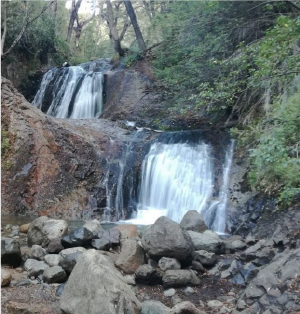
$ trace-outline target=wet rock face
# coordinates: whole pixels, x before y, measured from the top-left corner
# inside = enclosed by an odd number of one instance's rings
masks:
[[[107,205],[106,189],[108,184],[112,196],[116,197],[117,186],[120,169],[120,161],[124,156],[123,151],[129,142],[132,148],[123,169],[123,177],[127,177],[130,171],[134,177],[139,172],[141,160],[146,152],[141,149],[144,145],[144,139],[128,135],[127,131],[117,126],[117,123],[102,119],[86,120],[68,120],[56,119],[45,115],[38,109],[28,103],[17,91],[7,79],[3,78],[2,83],[2,117],[5,122],[2,127],[10,139],[10,148],[3,160],[6,166],[2,174],[2,207],[4,213],[15,214],[36,213],[58,218],[63,218],[79,219],[84,218],[87,209],[92,218],[102,218]],[[115,201],[111,198],[112,209],[109,215],[112,220],[119,218],[118,213],[114,207]],[[127,195],[123,195],[125,216],[129,215],[127,208],[130,199]],[[125,185],[120,189],[126,194],[128,190]],[[132,188],[135,192],[136,185]]]
[[[105,96],[104,111],[101,117],[116,120],[125,120],[142,122],[145,124],[143,120],[151,118],[156,110],[158,110],[157,105],[161,99],[161,95],[153,91],[153,75],[147,62],[139,62],[136,67],[130,69],[120,69],[113,71],[106,72],[105,76],[104,87]]]

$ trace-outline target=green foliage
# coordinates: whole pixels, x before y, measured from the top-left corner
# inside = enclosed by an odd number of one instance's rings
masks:
[[[289,205],[293,200],[295,196],[300,194],[300,155],[300,90],[285,100],[277,100],[273,105],[268,116],[260,125],[264,126],[260,133],[256,133],[257,139],[257,145],[251,151],[251,160],[252,164],[251,171],[249,175],[250,183],[257,188],[280,195],[279,200],[282,204]]]

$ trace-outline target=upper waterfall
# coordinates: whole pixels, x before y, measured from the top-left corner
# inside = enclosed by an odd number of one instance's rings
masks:
[[[57,118],[86,119],[99,117],[103,110],[103,72],[109,69],[109,59],[99,59],[99,60],[82,64],[77,66],[54,68],[50,69],[43,77],[40,87],[32,103],[46,113]]]

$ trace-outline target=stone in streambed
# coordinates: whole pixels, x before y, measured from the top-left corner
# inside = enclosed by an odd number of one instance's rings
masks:
[[[218,235],[214,236],[213,233],[206,232],[202,234],[192,231],[188,231],[193,243],[196,251],[200,250],[204,250],[211,253],[221,254],[225,252],[225,246],[223,241],[218,238]]]
[[[118,225],[111,229],[115,229],[119,231],[120,231],[121,236],[121,240],[135,238],[139,237],[138,236],[137,226],[136,225],[124,224],[122,225]]]
[[[68,235],[62,238],[61,241],[62,245],[66,248],[76,247],[81,246],[86,246],[90,244],[92,239],[94,238],[94,234],[90,231],[87,229],[82,227],[82,228],[77,229],[72,232]]]
[[[44,260],[50,267],[55,266],[57,266],[63,261],[63,257],[57,254],[48,254],[44,256]]]
[[[59,266],[61,266],[67,273],[71,273],[73,269],[79,260],[80,257],[82,256],[83,252],[74,252],[76,253],[71,253],[66,255],[63,259],[63,260],[60,261]]]
[[[158,301],[154,301],[152,300],[150,301],[146,301],[142,303],[141,314],[170,314],[170,309],[167,307],[162,303]]]
[[[163,294],[165,297],[171,297],[175,295],[176,291],[174,288],[170,288],[170,289],[164,291]]]
[[[54,266],[46,269],[43,274],[43,280],[48,283],[50,284],[53,283],[61,283],[65,281],[67,277],[66,273],[62,267],[58,266]]]
[[[37,277],[43,273],[49,267],[46,263],[42,261],[38,261],[33,259],[29,259],[25,262],[24,267],[25,269],[28,273],[28,277]]]
[[[145,250],[152,259],[158,260],[163,257],[169,257],[178,259],[181,262],[186,262],[190,259],[194,252],[193,244],[190,236],[187,231],[181,228],[180,225],[166,217],[159,217],[156,221],[151,227],[146,229],[143,234],[142,239],[142,244]]]
[[[26,224],[24,224],[20,226],[20,232],[23,233],[27,233],[28,231],[28,230],[30,223]]]
[[[168,270],[172,270],[181,269],[181,265],[179,261],[177,259],[173,258],[170,258],[164,257],[160,259],[158,263],[159,268],[163,270],[164,271]]]
[[[179,303],[172,308],[170,312],[170,314],[204,314],[206,313],[196,308],[194,304],[189,301],[185,301],[180,303]]]
[[[4,287],[9,285],[11,281],[12,277],[11,272],[9,270],[5,269],[1,269],[1,287]]]
[[[198,285],[200,284],[200,280],[194,272],[195,271],[183,269],[185,270],[169,270],[165,272],[162,279],[164,288],[174,287],[178,287],[192,285]]]
[[[197,232],[203,232],[207,230],[208,229],[203,219],[199,213],[195,210],[189,210],[184,216],[181,221],[180,224],[181,227],[186,230],[189,230]]]
[[[143,248],[140,246],[136,240],[132,240],[128,239],[123,242],[122,241],[121,252],[118,258],[115,262],[115,265],[126,273],[129,274],[134,274],[137,269],[137,268],[145,262],[145,256]]]
[[[132,289],[124,281],[123,277],[110,261],[98,251],[90,249],[84,253],[74,268],[65,286],[64,292],[62,294],[60,302],[61,310],[66,313],[71,314],[99,314],[99,310],[103,314],[139,314],[141,306]]]
[[[62,251],[58,254],[64,258],[68,255],[74,253],[81,252],[79,253],[83,253],[87,250],[85,248],[81,247],[73,247],[75,248],[70,248],[62,250]]]
[[[94,235],[97,235],[99,232],[104,231],[104,230],[99,221],[95,219],[94,220],[90,220],[85,222],[85,224],[81,227],[84,229],[85,229]]]
[[[20,266],[22,261],[21,257],[21,253],[20,246],[19,242],[14,239],[6,238],[1,237],[1,264],[4,264],[16,267]]]
[[[91,242],[91,244],[95,249],[100,250],[108,251],[112,246],[112,243],[108,240],[110,239],[104,238],[100,238],[102,239],[93,239]]]
[[[47,252],[53,254],[57,254],[61,252],[61,251],[65,249],[64,248],[62,244],[61,243],[61,238],[58,238],[54,239],[50,240],[50,241],[47,247]]]
[[[28,244],[30,247],[35,244],[39,245],[43,247],[47,247],[51,240],[63,237],[68,231],[68,225],[66,221],[62,220],[52,219],[45,216],[41,216],[33,221],[29,226],[27,234]]]
[[[46,250],[41,247],[42,246],[37,245],[33,245],[31,249],[31,258],[34,259],[41,261],[42,261],[45,255],[47,254]]]
[[[155,284],[160,284],[162,280],[162,274],[150,265],[146,264],[145,264],[138,267],[135,273],[136,279],[136,281],[141,283],[144,284],[150,284],[148,285]]]
[[[200,263],[204,266],[213,266],[217,262],[217,258],[215,254],[216,253],[210,253],[206,251],[202,250],[198,250],[200,251],[196,251],[193,258],[194,260]]]

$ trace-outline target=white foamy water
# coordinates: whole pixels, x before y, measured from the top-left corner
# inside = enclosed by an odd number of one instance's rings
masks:
[[[229,177],[233,154],[233,143],[227,153],[225,163],[223,169],[223,182],[219,194],[219,199],[212,201],[212,196],[214,185],[214,179],[213,166],[211,161],[210,146],[204,143],[196,144],[190,144],[184,143],[172,144],[154,143],[144,161],[142,167],[142,180],[138,206],[136,216],[127,222],[143,225],[152,224],[161,216],[166,216],[179,223],[188,210],[197,210],[211,229],[219,233],[225,233],[227,194]]]

